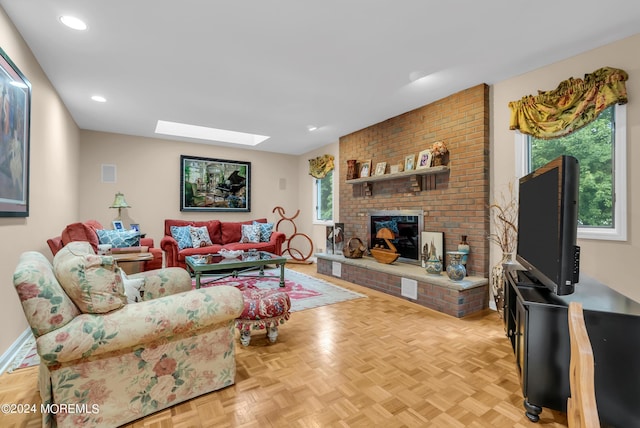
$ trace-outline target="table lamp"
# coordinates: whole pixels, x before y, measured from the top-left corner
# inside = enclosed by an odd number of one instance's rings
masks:
[[[121,220],[121,209],[124,208],[128,208],[130,207],[126,201],[123,194],[119,192],[115,194],[115,198],[112,204],[109,208],[117,208],[118,210],[118,215],[117,220]]]

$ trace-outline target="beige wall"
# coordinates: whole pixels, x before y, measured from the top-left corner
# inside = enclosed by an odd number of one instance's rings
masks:
[[[326,251],[326,245],[325,241],[326,233],[326,224],[314,224],[315,212],[315,195],[314,191],[315,179],[308,173],[309,169],[309,160],[326,154],[333,155],[335,159],[334,180],[334,204],[333,208],[334,218],[334,222],[339,222],[339,216],[338,179],[345,168],[341,168],[342,165],[339,159],[339,144],[336,142],[327,145],[318,149],[304,154],[299,157],[298,164],[299,175],[298,179],[300,183],[299,202],[300,214],[296,220],[298,231],[305,234],[311,238],[313,245],[313,253]],[[293,215],[296,211],[286,214],[289,216]],[[295,248],[295,242],[291,243]]]
[[[299,184],[297,166],[299,157],[244,149],[223,148],[204,144],[180,142],[90,131],[81,131],[80,182],[80,220],[95,219],[102,223],[105,228],[112,228],[111,221],[117,217],[117,210],[107,208],[113,203],[115,192],[122,192],[131,208],[123,209],[122,213],[126,228],[129,223],[139,223],[142,231],[154,240],[158,248],[162,237],[165,219],[192,219],[196,220],[215,219],[239,221],[265,217],[271,221],[279,218],[272,210],[277,206],[281,206],[288,212],[295,212],[298,206]],[[180,167],[180,155],[186,155],[251,162],[251,212],[181,212],[179,201]],[[117,180],[115,184],[101,182],[101,164],[116,164]]]
[[[78,212],[78,196],[79,130],[72,119],[28,47],[0,7],[0,46],[32,84],[31,130],[30,141],[30,173],[29,218],[0,218],[0,278],[2,278],[0,290],[0,356],[28,326],[12,284],[12,276],[19,256],[23,251],[34,250],[50,255],[45,239],[59,232],[62,226],[76,219]]]
[[[640,169],[632,167],[640,163],[640,151],[634,148],[640,147],[640,58],[637,54],[640,49],[640,34],[618,42],[599,48],[502,82],[493,85],[492,124],[492,188],[498,191],[506,189],[506,183],[515,178],[514,163],[514,131],[509,130],[509,110],[507,105],[509,101],[517,100],[526,95],[536,94],[538,90],[554,90],[560,82],[570,77],[581,77],[602,67],[609,66],[625,70],[629,75],[627,86],[629,102],[627,106],[627,154],[628,184],[627,195],[621,195],[628,198],[628,240],[624,242],[589,240],[579,240],[577,244],[581,246],[581,272],[592,276],[633,299],[640,301],[640,290],[635,281],[635,272],[632,268],[640,259],[640,216],[632,213],[640,213],[640,199],[636,197],[640,178]],[[492,262],[498,262],[494,256]]]

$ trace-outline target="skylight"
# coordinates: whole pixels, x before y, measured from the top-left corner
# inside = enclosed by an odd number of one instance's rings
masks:
[[[271,137],[259,135],[240,132],[207,127],[167,121],[158,120],[155,131],[157,134],[161,134],[174,136],[237,144],[255,146]]]

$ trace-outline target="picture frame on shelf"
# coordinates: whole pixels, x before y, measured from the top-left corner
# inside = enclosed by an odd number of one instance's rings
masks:
[[[415,168],[415,154],[413,154],[405,156],[404,169],[406,171],[414,170]]]
[[[426,149],[422,151],[421,151],[418,156],[418,163],[416,167],[416,169],[428,168],[431,167],[432,160],[433,158],[433,154],[431,150],[430,149]]]
[[[370,176],[371,168],[371,162],[373,162],[369,159],[370,160],[365,160],[361,162],[360,173],[360,177],[368,177]]]
[[[222,212],[250,212],[251,168],[251,162],[181,155],[180,160],[180,211],[203,212],[217,211]]]
[[[140,228],[139,224],[132,223],[131,225],[130,223],[130,229],[133,230],[140,232]]]
[[[385,174],[386,170],[387,162],[378,162],[376,165],[375,174],[376,176],[380,176]]]
[[[423,231],[421,234],[421,241],[422,251],[424,254],[424,260],[428,259],[428,252],[432,242],[434,245],[437,257],[439,258],[443,265],[444,270],[445,257],[444,238],[444,232]]]
[[[124,226],[122,221],[118,220],[113,220],[112,223],[114,230],[124,231]]]
[[[403,172],[404,169],[403,164],[396,164],[390,166],[390,172],[391,174],[395,174],[401,172]]]
[[[0,131],[0,136],[2,143],[0,147],[0,158],[3,164],[1,168],[4,172],[4,178],[3,183],[0,187],[0,217],[29,217],[30,135],[31,85],[28,80],[11,60],[4,50],[0,48],[0,103],[3,121]]]

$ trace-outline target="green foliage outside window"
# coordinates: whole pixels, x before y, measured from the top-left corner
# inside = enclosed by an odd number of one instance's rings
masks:
[[[531,162],[531,171],[564,154],[571,155],[578,159],[580,167],[579,202],[579,225],[593,227],[613,227],[614,210],[614,174],[613,167],[614,145],[614,105],[601,112],[596,120],[570,135],[550,140],[542,140],[530,136]]]
[[[317,220],[330,221],[333,219],[333,171],[331,171],[322,179],[317,179]]]

